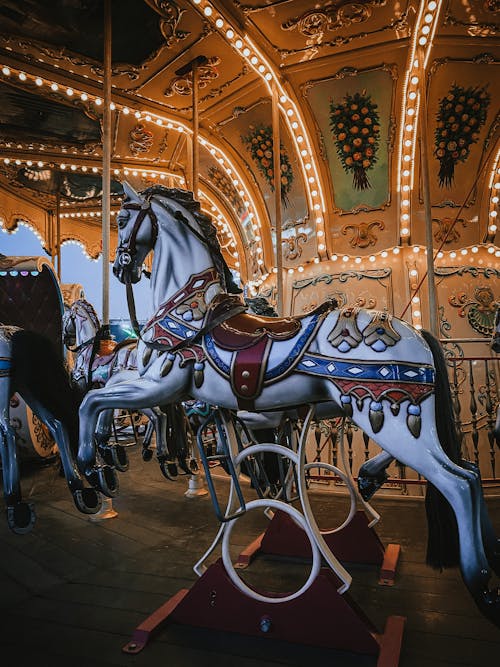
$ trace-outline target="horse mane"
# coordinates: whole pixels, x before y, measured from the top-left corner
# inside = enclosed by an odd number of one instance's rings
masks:
[[[190,191],[177,188],[171,188],[161,185],[154,185],[140,192],[140,196],[150,199],[155,196],[162,197],[173,200],[187,210],[195,219],[200,228],[223,286],[228,293],[237,294],[243,292],[236,284],[228,266],[223,256],[217,236],[217,231],[210,216],[201,211],[201,206],[199,201],[194,198],[194,194]],[[181,222],[188,222],[182,217],[178,217]]]

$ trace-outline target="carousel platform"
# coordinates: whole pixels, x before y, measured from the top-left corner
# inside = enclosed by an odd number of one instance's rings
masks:
[[[172,483],[163,478],[156,462],[143,463],[138,446],[130,447],[131,470],[120,475],[120,495],[112,502],[118,517],[95,523],[76,511],[56,465],[24,469],[22,497],[35,503],[38,518],[32,533],[20,537],[11,533],[4,520],[0,524],[0,648],[3,664],[87,667],[171,665],[175,667],[252,667],[328,665],[343,667],[376,665],[377,659],[371,656],[213,630],[171,623],[159,630],[140,654],[130,655],[122,652],[135,627],[182,588],[190,588],[197,578],[191,569],[212,539],[218,527],[209,497],[185,498],[186,477]],[[371,566],[353,566],[351,595],[378,628],[390,614],[407,617],[399,666],[403,667],[483,667],[494,662],[500,651],[500,632],[479,614],[463,585],[458,571],[434,572],[424,564],[426,535],[424,506],[422,500],[381,497],[373,503],[382,516],[376,530],[383,542],[402,545],[394,586],[379,586],[379,570]],[[299,588],[309,572],[303,561],[260,555],[242,574],[246,581],[262,590],[286,590]],[[231,546],[237,556],[265,527],[266,519],[252,512],[233,531]],[[347,504],[341,495],[318,493],[313,496],[321,527],[327,524],[326,517],[345,513]],[[496,530],[500,534],[500,499],[489,497],[488,502]]]

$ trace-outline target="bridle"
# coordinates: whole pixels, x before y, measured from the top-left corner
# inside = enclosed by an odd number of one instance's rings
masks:
[[[95,316],[88,312],[88,315],[96,329],[96,334],[90,338],[75,346],[71,346],[65,343],[66,346],[69,351],[77,354],[83,350],[91,346],[91,353],[88,361],[87,376],[87,386],[90,386],[92,382],[92,368],[102,336],[102,327],[99,327],[99,323],[95,320]],[[76,337],[76,319],[77,315],[73,312],[73,307],[71,307],[69,313],[65,318],[66,322],[68,320],[72,322],[75,330],[75,339]],[[63,338],[66,331],[66,323],[63,330]]]
[[[142,204],[132,202],[123,204],[122,208],[126,210],[131,210],[138,211],[131,233],[127,241],[117,247],[116,253],[117,257],[117,261],[120,266],[124,268],[131,264],[134,258],[137,253],[136,242],[137,235],[142,224],[146,217],[149,216],[151,222],[152,232],[152,246],[155,245],[158,234],[158,222],[157,217],[152,208],[151,202],[151,198],[147,198]]]

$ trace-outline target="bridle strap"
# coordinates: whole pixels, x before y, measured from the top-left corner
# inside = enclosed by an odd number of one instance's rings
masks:
[[[155,245],[158,234],[158,221],[156,215],[153,210],[151,204],[151,200],[147,199],[141,204],[131,202],[123,205],[124,210],[133,210],[138,211],[131,234],[127,242],[117,249],[122,253],[127,252],[131,255],[136,253],[136,238],[140,227],[146,216],[149,215],[151,221],[153,238],[152,245]]]

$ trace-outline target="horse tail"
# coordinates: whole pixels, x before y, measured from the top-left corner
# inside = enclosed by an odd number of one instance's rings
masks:
[[[433,568],[440,569],[457,566],[459,562],[459,553],[458,530],[455,514],[447,500],[432,484],[428,483],[425,500],[426,512],[428,525],[427,562]],[[456,464],[461,465],[460,443],[455,426],[452,398],[446,362],[440,341],[428,331],[422,330],[422,335],[432,352],[435,369],[435,385],[436,425],[438,437],[442,448],[450,460]]]
[[[72,451],[76,454],[78,447],[78,436],[79,424],[78,413],[80,402],[80,396],[78,390],[72,386],[70,376],[68,372],[62,355],[51,341],[41,334],[33,331],[19,330],[13,334],[12,343],[13,379],[12,388],[23,396],[23,389],[44,406],[56,419],[60,420],[67,430]]]

